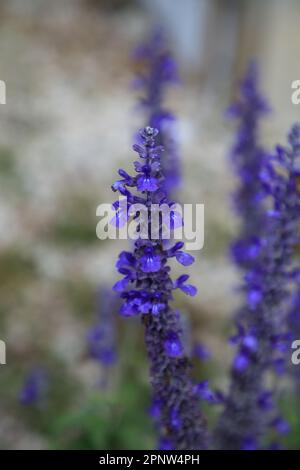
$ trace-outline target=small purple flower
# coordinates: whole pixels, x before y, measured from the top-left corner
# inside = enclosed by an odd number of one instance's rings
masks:
[[[145,253],[144,256],[142,256],[140,260],[141,268],[144,273],[151,273],[158,272],[161,268],[161,256],[157,254],[154,254],[153,249],[148,247],[145,249]]]
[[[181,422],[179,415],[180,414],[176,411],[178,410],[173,409],[171,412],[170,421],[173,428],[178,429],[180,428],[182,423]]]
[[[198,342],[194,345],[193,352],[193,356],[196,358],[200,359],[201,361],[205,361],[209,360],[211,356],[210,352],[206,346]]]
[[[242,372],[246,370],[249,364],[249,359],[245,354],[241,353],[235,357],[233,365],[234,370],[239,371],[237,372]]]
[[[172,446],[170,441],[166,439],[161,439],[159,443],[159,450],[173,450]]]
[[[173,332],[169,332],[166,339],[164,343],[165,350],[169,357],[178,357],[182,355],[183,350],[181,342],[177,334]]]
[[[140,177],[137,179],[137,187],[138,191],[142,191],[140,192],[147,191],[153,192],[156,191],[158,188],[158,186],[156,178],[148,176],[149,175],[145,175]]]
[[[161,404],[160,400],[154,399],[151,404],[149,408],[149,413],[151,417],[155,420],[157,420],[160,418],[161,414]]]
[[[289,433],[290,431],[290,426],[284,419],[279,416],[275,418],[274,418],[272,422],[270,424],[271,427],[275,429],[278,434],[284,435]]]
[[[187,275],[182,275],[176,280],[174,284],[174,288],[178,288],[180,289],[186,294],[190,296],[195,296],[197,293],[197,288],[194,286],[190,284],[186,284],[186,282],[189,278],[189,276]]]
[[[212,404],[215,404],[219,402],[215,393],[209,388],[209,384],[207,380],[196,384],[195,387],[195,391],[198,393],[202,400],[204,400]]]
[[[37,405],[45,396],[48,386],[48,382],[47,375],[44,369],[40,368],[33,368],[26,376],[21,389],[20,394],[20,400],[21,404],[26,406]]]
[[[247,334],[243,339],[242,343],[245,349],[249,351],[250,352],[254,352],[257,350],[258,344],[258,339],[252,334]]]
[[[256,308],[263,298],[263,294],[259,288],[255,287],[248,291],[247,295],[247,299],[249,307],[251,310],[255,310]]]
[[[253,438],[249,437],[244,439],[241,449],[249,451],[256,450],[258,449],[256,440]]]
[[[274,407],[273,396],[272,392],[268,391],[263,391],[258,398],[258,405],[262,410],[269,411],[273,409]]]

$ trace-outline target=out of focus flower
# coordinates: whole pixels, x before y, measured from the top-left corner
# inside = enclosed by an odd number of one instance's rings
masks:
[[[211,354],[209,350],[206,346],[201,343],[198,342],[194,345],[192,353],[193,357],[198,359],[202,361],[207,361],[211,358]]]
[[[119,303],[116,295],[112,294],[111,290],[101,287],[97,293],[96,312],[96,322],[89,330],[87,335],[88,351],[90,356],[105,366],[110,366],[116,361],[117,355],[116,335],[115,314],[119,307]]]
[[[275,155],[268,157],[259,148],[256,142],[257,119],[267,108],[257,91],[255,70],[251,67],[242,86],[242,100],[234,108],[234,114],[241,118],[241,124],[236,144],[234,148],[234,163],[240,178],[240,186],[235,198],[238,211],[242,218],[241,236],[233,248],[234,258],[239,267],[244,270],[244,282],[242,288],[245,294],[243,309],[239,310],[237,319],[238,333],[232,341],[238,344],[238,349],[233,362],[230,390],[225,402],[225,408],[218,423],[216,435],[217,447],[225,449],[239,449],[252,447],[249,443],[254,442],[258,449],[268,426],[268,417],[266,413],[272,409],[269,397],[263,396],[266,372],[274,367],[274,361],[280,361],[279,350],[283,350],[282,343],[286,337],[285,318],[285,303],[291,278],[290,273],[292,269],[292,252],[297,239],[297,229],[300,213],[300,195],[296,185],[299,176],[297,159],[300,155],[300,126],[294,126],[288,138],[289,148],[277,147]]]
[[[178,84],[179,81],[178,76],[177,65],[167,47],[167,42],[163,32],[157,28],[147,41],[135,49],[133,56],[137,66],[138,71],[134,83],[134,87],[140,94],[140,104],[142,109],[146,115],[146,124],[159,130],[158,143],[163,145],[165,150],[161,162],[164,173],[164,188],[169,194],[173,192],[180,182],[180,166],[177,145],[177,127],[176,119],[170,110],[165,108],[165,97],[167,89],[170,85]],[[147,183],[149,191],[154,190],[155,186],[154,180],[149,180]],[[143,186],[139,186],[140,191]]]
[[[40,403],[45,397],[47,391],[48,385],[48,379],[47,374],[45,370],[41,368],[34,368],[26,374],[23,384],[21,388],[19,398],[22,405],[29,406],[36,405]]]

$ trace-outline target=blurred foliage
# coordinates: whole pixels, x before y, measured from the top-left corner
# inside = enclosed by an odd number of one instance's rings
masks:
[[[135,0],[82,0],[83,3],[88,7],[90,7],[98,9],[114,10],[118,10],[125,7],[135,3]]]
[[[7,147],[0,147],[0,177],[1,187],[5,189],[13,189],[17,188],[19,193],[22,186],[22,180],[19,173],[17,166],[17,161],[15,156],[11,149]]]
[[[292,430],[285,436],[283,440],[283,444],[284,448],[289,449],[295,450],[300,448],[300,398],[298,395],[289,393],[286,392],[281,398],[279,403],[282,414],[285,419],[289,424]]]
[[[73,312],[77,314],[83,318],[87,316],[91,319],[91,313],[93,313],[95,309],[95,291],[94,286],[84,279],[80,278],[82,279],[76,280],[72,279],[68,279],[60,283],[60,289],[62,290],[63,294],[69,301]]]
[[[5,290],[12,286],[16,288],[18,284],[30,281],[37,273],[35,261],[29,252],[21,248],[16,246],[0,252],[0,289]]]
[[[149,389],[133,377],[127,377],[116,390],[102,391],[100,390],[91,397],[89,401],[76,411],[61,417],[57,423],[56,435],[52,444],[55,448],[66,449],[145,449],[154,447],[154,441],[152,424],[146,412],[147,406],[149,406]]]
[[[62,201],[56,219],[49,230],[48,236],[58,243],[71,246],[89,244],[98,242],[95,231],[96,225],[95,207],[97,205],[92,197],[86,194],[75,191],[71,192]]]

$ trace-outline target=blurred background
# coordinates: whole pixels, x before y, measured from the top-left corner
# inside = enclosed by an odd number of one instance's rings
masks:
[[[238,224],[232,214],[230,196],[234,185],[227,159],[233,137],[233,128],[225,120],[224,111],[235,94],[238,81],[250,59],[257,58],[261,71],[261,87],[274,110],[263,125],[263,141],[268,147],[283,141],[290,125],[299,117],[299,108],[291,102],[291,82],[300,78],[299,54],[300,38],[300,1],[290,0],[112,0],[0,0],[0,79],[6,81],[7,103],[0,106],[0,336],[7,346],[7,364],[0,366],[0,448],[5,449],[147,449],[155,447],[155,431],[149,414],[150,394],[142,331],[138,320],[119,318],[117,302],[110,294],[111,286],[118,278],[114,265],[119,252],[128,244],[120,241],[99,241],[96,236],[96,208],[100,203],[113,201],[110,187],[120,166],[129,168],[133,158],[130,149],[134,132],[144,124],[144,117],[136,110],[137,96],[130,86],[134,73],[131,52],[159,22],[168,34],[170,47],[179,64],[181,83],[168,94],[168,106],[178,116],[180,148],[184,177],[179,196],[181,201],[205,203],[205,245],[190,270],[191,278],[200,292],[195,298],[177,296],[176,304],[184,312],[186,336],[189,344],[204,343],[211,353],[212,359],[204,366],[195,358],[196,375],[212,380],[214,386],[224,388],[232,351],[226,340],[232,329],[232,316],[239,300],[234,288],[238,282],[238,275],[228,259],[228,247]]]

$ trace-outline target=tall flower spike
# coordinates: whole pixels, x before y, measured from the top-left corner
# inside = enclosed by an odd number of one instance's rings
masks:
[[[297,240],[297,228],[300,216],[299,171],[296,159],[300,156],[300,126],[294,126],[289,136],[289,148],[277,147],[276,155],[265,164],[265,170],[261,178],[263,183],[268,189],[269,196],[272,202],[272,208],[265,211],[264,232],[260,241],[261,247],[254,264],[246,273],[244,288],[247,301],[239,334],[235,339],[239,344],[238,352],[235,357],[232,369],[230,392],[217,429],[217,445],[222,448],[242,449],[250,441],[258,448],[261,444],[261,440],[268,424],[279,432],[286,432],[287,426],[277,426],[283,420],[277,416],[270,420],[268,414],[272,409],[271,394],[265,391],[265,374],[271,368],[283,362],[287,334],[285,322],[286,301],[289,296],[289,288],[295,272],[292,265],[293,248]]]
[[[247,269],[255,259],[258,249],[259,251],[258,238],[260,230],[263,226],[263,219],[264,215],[263,206],[263,201],[266,194],[266,191],[260,180],[260,176],[263,169],[266,156],[264,151],[258,142],[258,129],[260,119],[267,113],[269,109],[267,104],[258,91],[258,76],[256,63],[252,62],[249,67],[245,77],[241,84],[239,99],[228,109],[228,116],[239,120],[239,125],[235,142],[234,143],[231,154],[233,169],[239,181],[237,190],[234,195],[234,204],[237,212],[241,219],[241,228],[239,237],[232,246],[232,254],[235,262],[241,268]]]
[[[133,252],[122,252],[117,263],[118,270],[124,276],[125,282],[119,280],[114,287],[120,292],[123,302],[120,313],[125,316],[133,316],[140,315],[145,329],[145,339],[150,365],[151,380],[155,399],[155,415],[158,420],[161,440],[160,447],[164,449],[177,449],[184,450],[205,448],[207,444],[205,423],[199,405],[200,398],[189,376],[190,362],[185,353],[182,341],[179,316],[170,306],[173,290],[179,288],[189,295],[195,295],[197,288],[185,282],[189,279],[187,275],[180,276],[174,283],[171,279],[168,259],[182,253],[183,243],[178,242],[171,248],[166,249],[161,237],[154,240],[150,235],[149,239],[138,238],[135,243]],[[151,180],[151,185],[142,185],[141,194],[135,195],[131,193],[129,206],[137,200],[148,207],[152,204],[169,203],[163,188],[164,175],[160,163],[161,146],[157,145],[158,129],[147,127],[140,132],[142,144],[133,146],[143,161],[136,175],[123,182],[125,186],[136,188],[140,187],[140,181]],[[151,223],[149,215],[148,224],[149,234],[151,234]],[[180,258],[179,262],[185,261]]]
[[[141,107],[146,112],[146,121],[148,126],[159,129],[158,142],[164,146],[165,151],[162,160],[162,165],[165,177],[164,184],[165,189],[170,195],[176,189],[180,182],[180,166],[177,148],[176,125],[176,119],[173,113],[166,109],[164,104],[165,98],[165,92],[169,85],[178,83],[177,65],[174,59],[166,47],[166,40],[161,30],[156,30],[146,43],[142,44],[135,50],[133,55],[136,62],[139,67],[139,70],[134,81],[134,87],[142,93],[140,100]]]
[[[296,162],[299,152],[300,132],[296,125],[289,136],[290,149],[277,148],[275,157],[267,159],[262,153],[261,163],[257,160],[257,181],[247,178],[247,171],[241,173],[242,183],[240,191],[241,196],[238,207],[240,212],[244,218],[242,232],[244,237],[235,257],[238,265],[244,269],[244,283],[242,287],[245,297],[245,305],[238,314],[238,335],[232,340],[239,345],[234,359],[231,373],[230,390],[216,430],[216,447],[223,449],[236,449],[259,448],[268,424],[272,426],[276,419],[270,420],[269,414],[272,410],[269,392],[265,390],[265,375],[268,370],[282,361],[282,347],[286,334],[284,325],[285,315],[285,304],[288,294],[288,287],[291,277],[292,252],[297,236],[297,224],[299,220],[300,197],[297,188],[298,173]],[[259,212],[249,212],[248,216],[251,221],[244,220],[247,214],[245,208],[251,206],[255,190],[243,186],[255,184],[259,202]],[[263,102],[255,98],[252,104],[251,99],[246,106],[257,108],[257,103]],[[249,98],[258,96],[253,91],[247,78]],[[241,160],[253,157],[254,152],[240,155]],[[268,210],[267,200],[273,209]],[[246,132],[246,121],[242,125]],[[246,134],[243,140],[247,141]]]

